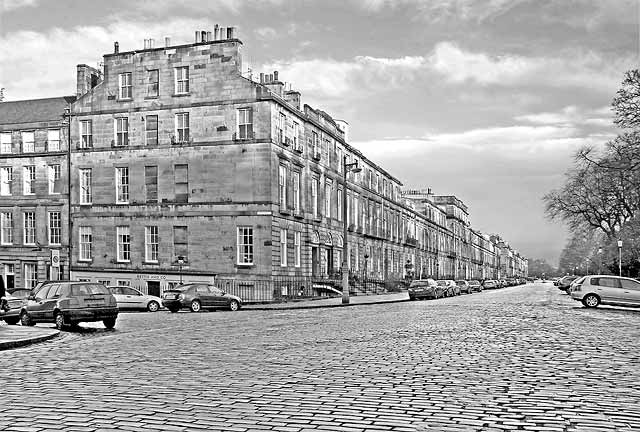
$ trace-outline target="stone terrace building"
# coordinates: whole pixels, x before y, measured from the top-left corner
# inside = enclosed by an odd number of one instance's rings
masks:
[[[69,218],[68,195],[68,159],[67,136],[68,127],[64,117],[75,97],[71,96],[0,103],[0,271],[7,288],[32,288],[38,280],[69,277],[69,260],[68,227]]]
[[[63,220],[63,239],[71,239],[71,278],[136,287],[155,295],[180,282],[239,280],[250,289],[275,278],[307,277],[321,279],[337,276],[342,262],[343,202],[346,193],[350,272],[386,280],[406,277],[464,277],[473,274],[468,258],[471,248],[466,206],[452,196],[436,203],[431,193],[409,197],[401,192],[402,182],[348,144],[347,124],[318,109],[302,104],[300,92],[285,88],[276,71],[253,79],[242,74],[242,42],[235,37],[235,28],[215,28],[214,32],[198,31],[194,43],[156,48],[148,39],[143,50],[120,52],[116,42],[113,53],[104,55],[104,74],[83,64],[77,67],[77,99],[71,108],[68,136],[61,130],[60,145],[70,158],[69,195],[63,187],[60,199],[69,199],[70,220]],[[357,163],[361,173],[348,172],[346,192],[343,181],[345,163]],[[43,279],[47,254],[37,260],[37,279]],[[24,205],[34,206],[36,196],[26,196]],[[13,221],[23,216],[13,206]],[[52,212],[48,208],[37,211],[36,216]],[[17,133],[12,125],[2,127]],[[485,254],[493,253],[485,244]]]
[[[104,55],[104,79],[74,104],[72,123],[72,203],[75,252],[72,267],[75,278],[95,280],[110,284],[133,285],[156,294],[181,280],[193,281],[232,277],[248,280],[284,276],[330,276],[340,269],[342,245],[343,158],[360,165],[362,173],[349,173],[348,209],[351,269],[382,278],[403,277],[407,260],[415,265],[418,244],[434,253],[438,246],[428,240],[419,243],[418,213],[404,203],[400,193],[401,182],[346,143],[345,123],[307,105],[301,106],[299,92],[286,91],[277,74],[261,75],[258,83],[241,75],[241,41],[236,39],[232,27],[211,33],[198,32],[194,44],[120,52],[117,47],[112,54]]]

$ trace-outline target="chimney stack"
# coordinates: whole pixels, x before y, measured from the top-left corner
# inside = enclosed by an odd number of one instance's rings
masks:
[[[116,42],[114,42],[114,54],[118,54],[119,52],[119,44],[116,40]]]
[[[278,81],[278,71],[274,71],[273,75],[274,79],[274,81]]]
[[[225,28],[221,26],[219,29],[219,36],[220,34],[219,40],[223,40],[226,39],[226,28]]]
[[[212,40],[218,40],[219,38],[219,25],[217,24],[215,24],[214,29],[214,39]]]
[[[201,41],[201,35],[200,31],[197,31],[196,29],[195,34],[195,43],[200,43]]]
[[[264,73],[260,73],[260,83],[263,84],[264,84]]]
[[[234,37],[234,35],[235,27],[228,27],[227,30],[227,38],[229,39],[233,39]]]

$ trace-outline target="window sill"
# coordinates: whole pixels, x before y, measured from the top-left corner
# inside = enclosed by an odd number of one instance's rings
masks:
[[[145,265],[158,265],[159,263],[159,261],[143,261],[142,264]]]
[[[118,98],[117,101],[120,102],[129,102],[133,101],[133,98],[131,97],[127,98]]]
[[[85,206],[87,207],[92,206],[92,203],[79,203],[80,206]]]
[[[81,263],[91,263],[94,261],[91,259],[78,259],[78,262]]]
[[[236,263],[236,267],[239,268],[252,268],[256,265],[253,263]]]
[[[146,100],[153,99],[157,99],[160,97],[158,96],[145,96],[144,99]]]
[[[304,214],[297,213],[293,215],[295,216],[294,217],[298,219],[303,219],[305,218]]]
[[[127,202],[116,202],[115,205],[120,205],[125,206],[123,205],[128,205],[131,203]]]
[[[280,214],[287,216],[290,216],[291,214],[292,213],[288,210],[285,210],[281,209],[280,212]]]
[[[183,97],[192,95],[188,92],[186,93],[176,93],[172,94],[172,97]]]
[[[116,264],[131,264],[131,260],[125,261],[116,260]]]

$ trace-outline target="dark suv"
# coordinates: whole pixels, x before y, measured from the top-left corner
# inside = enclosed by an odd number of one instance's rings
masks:
[[[40,284],[33,289],[27,303],[20,312],[20,321],[24,326],[34,325],[39,322],[48,323],[55,323],[57,329],[61,330],[67,325],[73,326],[81,322],[91,322],[102,321],[107,329],[112,329],[115,325],[119,310],[115,298],[104,285],[98,283],[66,281],[51,281]]]

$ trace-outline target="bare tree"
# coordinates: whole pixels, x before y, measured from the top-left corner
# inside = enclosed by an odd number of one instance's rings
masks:
[[[616,96],[613,100],[612,105],[615,116],[614,123],[622,128],[626,128],[635,129],[640,127],[640,71],[634,69],[626,72],[625,77],[622,83],[622,87],[618,91]]]

